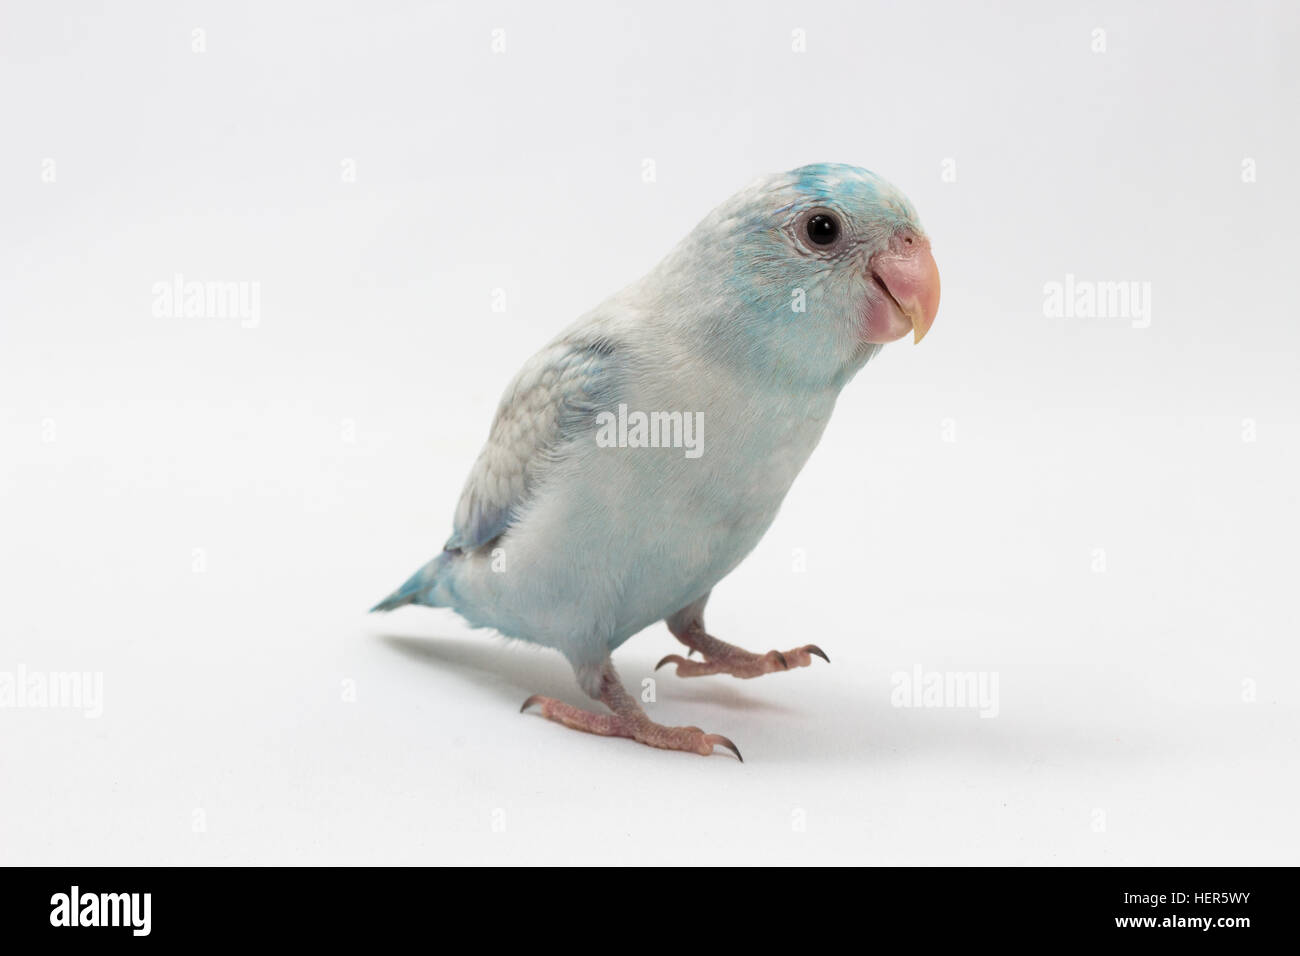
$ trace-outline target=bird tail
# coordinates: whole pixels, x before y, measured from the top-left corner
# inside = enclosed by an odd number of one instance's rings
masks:
[[[387,612],[409,604],[422,604],[430,606],[439,606],[433,595],[434,588],[439,572],[451,560],[452,552],[445,551],[424,565],[401,586],[387,597],[371,608],[370,612]]]

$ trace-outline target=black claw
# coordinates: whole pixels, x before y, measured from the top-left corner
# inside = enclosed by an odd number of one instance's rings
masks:
[[[676,655],[670,654],[661,659],[655,666],[654,671],[657,671],[666,664],[671,662]]]
[[[533,695],[526,700],[521,707],[519,712],[523,713],[531,706],[541,700],[541,695]]]
[[[787,660],[783,653],[779,651],[774,651],[781,664],[784,669],[789,669],[789,665]]]
[[[826,653],[816,645],[809,645],[805,648],[810,654],[814,654],[820,657],[828,663],[830,663],[830,659]]]
[[[741,763],[745,762],[739,750],[733,742],[726,738],[722,738],[720,742],[722,745],[732,751]]]

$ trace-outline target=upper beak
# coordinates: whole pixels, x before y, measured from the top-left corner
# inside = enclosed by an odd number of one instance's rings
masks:
[[[888,251],[872,258],[871,267],[873,276],[889,295],[910,326],[914,336],[914,343],[919,343],[930,330],[937,315],[940,298],[940,276],[928,239],[921,236],[908,236],[892,243]],[[891,322],[875,334],[869,335],[868,341],[893,341],[905,334],[908,328],[891,327]]]

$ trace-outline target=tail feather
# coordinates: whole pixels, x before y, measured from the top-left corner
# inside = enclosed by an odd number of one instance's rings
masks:
[[[435,606],[432,594],[438,573],[450,559],[452,552],[444,552],[423,566],[400,587],[370,609],[370,612],[387,612],[409,604],[423,604]]]

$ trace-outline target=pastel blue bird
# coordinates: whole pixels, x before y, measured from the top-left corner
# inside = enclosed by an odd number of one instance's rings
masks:
[[[941,283],[929,241],[907,197],[878,176],[850,165],[818,164],[762,178],[715,209],[648,274],[586,314],[527,362],[507,389],[464,488],[445,549],[373,610],[389,611],[411,603],[452,609],[473,625],[556,649],[569,659],[581,688],[610,712],[588,711],[550,697],[528,698],[549,719],[592,733],[630,738],[652,746],[708,754],[719,744],[740,755],[732,740],[694,728],[654,723],[621,684],[610,654],[631,637],[659,620],[700,660],[668,655],[679,676],[726,674],[746,678],[807,665],[823,652],[813,644],[783,652],[749,653],[707,633],[703,613],[713,588],[757,545],[822,434],[842,388],[882,346],[911,332],[919,343],[937,315]]]

